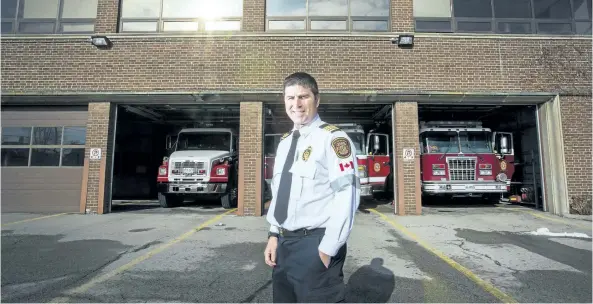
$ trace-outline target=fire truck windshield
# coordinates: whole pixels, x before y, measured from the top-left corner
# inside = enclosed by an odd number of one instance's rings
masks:
[[[424,152],[427,153],[459,153],[459,137],[457,132],[448,132],[430,131],[424,133],[424,145],[425,143]]]
[[[231,134],[227,132],[206,133],[198,132],[193,132],[191,133],[180,133],[178,137],[177,147],[176,151],[199,150],[217,150],[230,151],[231,141]]]
[[[459,134],[460,144],[462,152],[467,153],[493,153],[490,138],[490,132],[478,131],[460,131]]]
[[[356,154],[358,155],[365,154],[364,151],[364,136],[362,133],[352,132],[347,132],[348,137],[349,136],[353,143],[356,149]]]

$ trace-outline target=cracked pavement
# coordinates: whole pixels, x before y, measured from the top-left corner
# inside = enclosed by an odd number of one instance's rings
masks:
[[[225,210],[216,206],[198,206],[163,209],[149,206],[134,206],[130,211],[101,215],[68,215],[6,226],[2,230],[2,302],[47,302],[57,299],[64,302],[271,302],[271,269],[262,261],[268,227],[265,218],[226,216],[197,232],[196,227]],[[398,217],[391,214],[388,204],[376,207],[425,242],[519,302],[591,302],[591,239],[537,236],[526,234],[544,226],[555,232],[582,232],[591,235],[591,231],[583,227],[583,221],[562,219],[566,224],[548,221],[523,213],[495,208],[448,208],[446,212],[439,212],[437,208],[427,208],[423,216]],[[348,250],[348,256],[344,270],[348,302],[467,302],[471,303],[500,302],[494,295],[426,249],[413,238],[392,226],[377,215],[364,210],[364,205],[357,215]],[[20,214],[2,214],[2,223],[16,221],[28,216]]]

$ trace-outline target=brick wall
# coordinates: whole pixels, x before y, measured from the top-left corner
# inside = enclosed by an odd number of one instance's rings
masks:
[[[119,0],[98,0],[97,17],[95,27],[95,33],[115,33],[117,30],[118,19],[119,13]]]
[[[109,102],[98,102],[96,103],[90,103],[88,109],[88,115],[85,156],[88,162],[88,168],[84,168],[87,173],[86,207],[84,208],[86,213],[103,213],[108,212],[105,204],[111,194],[107,191],[109,183],[109,171],[111,166],[106,166],[107,163],[111,163],[112,147],[109,135],[113,135],[113,130],[110,126],[110,120],[114,122],[112,107]],[[91,148],[100,148],[102,153],[101,160],[90,160],[89,157]]]
[[[394,154],[396,165],[397,190],[395,192],[397,204],[397,213],[400,215],[421,214],[420,175],[418,132],[419,132],[418,121],[418,105],[414,102],[397,102],[394,106],[394,115],[395,119],[394,132],[395,143],[394,144]],[[414,149],[414,160],[403,160],[403,149]]]
[[[414,32],[413,9],[413,4],[414,0],[391,0],[391,30],[394,32]]]
[[[263,32],[265,29],[265,1],[257,0],[243,0],[243,14],[244,16],[242,24],[242,30],[246,32]]]
[[[572,208],[572,202],[581,199],[591,199],[593,192],[592,184],[593,178],[592,153],[593,137],[592,124],[592,108],[593,104],[590,97],[574,97],[564,96],[560,98],[561,105],[562,127],[564,142],[565,157],[567,176],[568,190]]]
[[[263,177],[261,156],[263,155],[263,103],[259,102],[241,102],[240,109],[240,132],[239,151],[240,155],[239,176],[239,196],[238,215],[251,215],[262,216],[262,187]]]

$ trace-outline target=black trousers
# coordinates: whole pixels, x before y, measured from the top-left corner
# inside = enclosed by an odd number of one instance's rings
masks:
[[[347,252],[347,245],[342,246],[335,257],[331,257],[329,265],[327,269],[319,256],[318,247],[324,235],[323,228],[305,232],[303,230],[285,233],[279,237],[276,258],[276,265],[273,270],[272,276],[273,282],[273,302],[280,303],[312,302],[319,303],[333,303],[345,301],[345,288],[343,272],[343,267]]]

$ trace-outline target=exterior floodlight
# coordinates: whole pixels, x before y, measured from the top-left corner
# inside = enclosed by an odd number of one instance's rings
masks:
[[[399,35],[399,36],[395,38],[391,38],[391,40],[392,44],[396,44],[400,47],[413,47],[414,43],[414,35]]]
[[[90,38],[90,42],[95,46],[99,48],[109,48],[112,46],[112,42],[111,41],[108,37],[104,36],[93,36]]]

